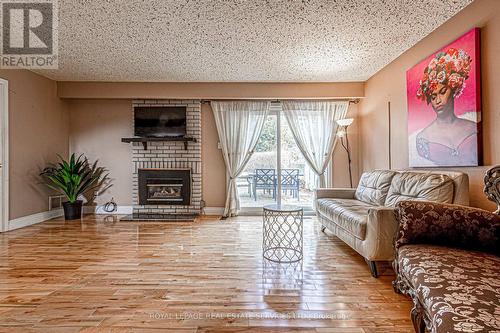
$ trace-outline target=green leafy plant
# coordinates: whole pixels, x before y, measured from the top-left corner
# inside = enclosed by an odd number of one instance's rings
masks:
[[[58,154],[60,162],[56,164],[50,165],[43,170],[40,174],[47,186],[52,189],[67,196],[69,203],[75,203],[80,195],[90,191],[94,191],[99,189],[103,191],[110,187],[107,169],[97,166],[98,160],[91,165],[87,158],[82,154],[77,157],[73,153],[68,162]]]

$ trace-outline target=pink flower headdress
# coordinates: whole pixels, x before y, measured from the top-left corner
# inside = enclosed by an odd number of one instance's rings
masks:
[[[469,77],[472,59],[464,50],[458,50],[454,48],[450,48],[445,52],[439,52],[430,62],[428,66],[424,69],[424,73],[420,81],[420,85],[417,94],[417,98],[426,101],[429,105],[432,93],[438,84],[447,85],[453,92],[453,97],[459,97],[462,93],[465,86],[465,80]]]

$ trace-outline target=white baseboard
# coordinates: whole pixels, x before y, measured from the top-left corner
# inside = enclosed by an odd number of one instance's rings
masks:
[[[10,231],[28,226],[43,222],[54,218],[63,216],[64,214],[63,209],[54,209],[56,210],[47,211],[34,214],[14,219],[9,221],[7,231]]]
[[[104,206],[84,206],[83,209],[83,213],[86,214],[93,214],[114,215],[128,215],[133,213],[133,206],[117,206],[117,210],[113,212],[108,212],[104,211]]]
[[[206,207],[203,209],[204,215],[223,215],[224,211],[224,207]]]

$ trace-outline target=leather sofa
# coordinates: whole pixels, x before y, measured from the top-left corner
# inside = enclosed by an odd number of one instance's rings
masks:
[[[315,207],[317,216],[322,226],[323,231],[327,229],[363,256],[367,262],[374,277],[378,277],[376,261],[393,261],[395,252],[393,244],[397,230],[397,224],[394,214],[395,205],[400,201],[409,200],[429,201],[469,205],[469,182],[468,177],[465,173],[450,171],[376,170],[363,173],[356,189],[333,188],[321,189],[316,190]]]
[[[500,332],[500,216],[480,209],[455,205],[424,202],[404,201],[397,204],[396,216],[399,223],[398,236],[395,243],[396,257],[393,263],[397,276],[393,284],[395,291],[410,296],[414,304],[411,315],[416,333],[428,331],[433,333],[448,332]]]

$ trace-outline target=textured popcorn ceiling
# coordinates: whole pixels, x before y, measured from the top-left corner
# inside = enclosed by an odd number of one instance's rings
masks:
[[[60,18],[59,29],[59,70],[37,71],[43,75],[58,80],[138,81],[362,81],[368,78],[473,1],[470,0],[218,0],[59,0]],[[450,39],[456,37],[451,31]]]

